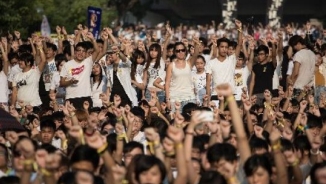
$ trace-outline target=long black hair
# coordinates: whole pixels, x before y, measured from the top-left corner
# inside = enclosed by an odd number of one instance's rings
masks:
[[[93,66],[96,65],[98,65],[99,66],[101,71],[100,70],[99,82],[97,88],[98,90],[98,88],[102,82],[103,76],[103,71],[101,65],[97,62],[95,62]],[[96,82],[95,79],[95,75],[92,73],[94,72],[92,72],[91,76],[93,84]]]
[[[132,63],[131,68],[131,73],[130,73],[132,81],[133,80],[135,80],[135,76],[137,68],[138,62],[137,64],[137,59],[139,58],[143,58],[145,62],[145,58],[146,59],[144,52],[137,49],[133,52],[131,59]],[[144,65],[144,61],[143,63],[140,64],[143,65]]]
[[[152,59],[150,55],[150,51],[152,50],[156,50],[158,53],[158,55],[157,55],[154,67],[156,69],[158,69],[160,65],[161,55],[162,57],[162,51],[161,46],[157,43],[153,43],[155,44],[150,45],[148,55],[147,63],[146,64],[146,69],[145,67],[146,71],[149,67],[151,62],[151,59]]]

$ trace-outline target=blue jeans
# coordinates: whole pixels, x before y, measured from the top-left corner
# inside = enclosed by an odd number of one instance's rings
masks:
[[[160,103],[165,102],[165,91],[158,91],[157,94],[158,99]],[[146,90],[145,95],[146,100],[149,101],[151,100],[151,95],[149,90]]]
[[[324,86],[316,86],[314,90],[314,100],[316,104],[319,104],[320,100],[320,97],[322,93],[326,93],[326,87]]]
[[[180,111],[182,114],[182,110],[185,105],[189,103],[196,103],[196,99],[189,99],[191,100],[181,101],[180,104],[181,104]],[[174,113],[175,111],[175,104],[174,106],[175,102],[171,102],[171,112]]]

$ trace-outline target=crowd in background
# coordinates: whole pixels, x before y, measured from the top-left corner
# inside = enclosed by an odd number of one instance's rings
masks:
[[[261,25],[243,25],[241,21],[235,20],[234,27],[225,29],[223,24],[215,25],[214,21],[209,25],[193,27],[181,24],[173,28],[167,23],[148,28],[142,24],[103,28],[98,39],[84,25],[77,25],[74,34],[68,34],[64,26],[56,26],[57,40],[33,33],[27,38],[22,38],[18,30],[1,36],[0,89],[0,108],[11,114],[22,125],[22,129],[0,129],[0,184],[32,183],[97,184],[103,183],[122,184],[148,184],[175,183],[206,184],[210,183],[245,184],[289,183],[318,184],[326,183],[326,145],[324,141],[326,132],[326,55],[326,30],[309,22],[302,26],[290,24],[278,29]]]

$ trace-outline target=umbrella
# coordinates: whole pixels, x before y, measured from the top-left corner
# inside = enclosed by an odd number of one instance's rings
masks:
[[[5,110],[0,108],[0,130],[1,132],[9,130],[25,130],[23,126],[17,121],[18,120],[6,111]]]

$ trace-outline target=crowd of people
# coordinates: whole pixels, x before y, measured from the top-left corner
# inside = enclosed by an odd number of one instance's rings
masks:
[[[326,127],[326,47],[323,30],[308,23],[301,28],[291,25],[276,29],[261,25],[244,26],[241,21],[235,20],[234,27],[227,30],[221,25],[200,26],[196,29],[182,25],[172,29],[168,23],[151,30],[142,25],[111,28],[106,27],[101,31],[100,38],[96,39],[86,26],[78,25],[74,33],[69,35],[64,27],[56,26],[57,44],[52,39],[33,34],[27,39],[23,39],[18,31],[1,36],[0,89],[0,108],[11,114],[22,125],[23,129],[0,129],[0,184],[55,184],[127,184],[187,184],[247,184],[321,184],[326,183],[326,145],[325,141]]]

